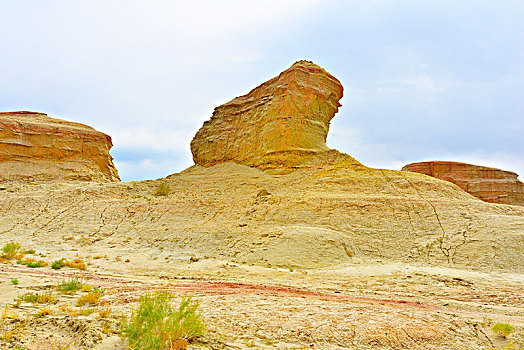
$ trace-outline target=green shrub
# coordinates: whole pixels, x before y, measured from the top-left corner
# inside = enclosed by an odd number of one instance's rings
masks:
[[[514,330],[512,326],[508,324],[502,323],[498,323],[492,326],[492,331],[498,333],[505,338],[506,337],[510,334],[514,332]]]
[[[82,287],[82,282],[77,278],[73,277],[72,279],[66,280],[62,282],[56,286],[56,289],[65,294],[72,294],[81,289]]]
[[[20,282],[16,279],[13,279],[12,281],[11,279],[11,283],[15,285],[18,285],[19,283]]]
[[[51,266],[52,269],[60,269],[65,266],[64,259],[60,259],[55,261],[54,261]]]
[[[40,260],[41,261],[29,262],[26,265],[26,266],[32,268],[37,268],[42,267],[47,265],[46,263]]]
[[[154,194],[156,196],[167,196],[169,193],[170,189],[168,184],[164,182],[163,182],[159,184]]]
[[[122,321],[123,334],[128,338],[129,343],[132,347],[148,349],[171,349],[170,344],[176,343],[178,339],[182,338],[189,340],[199,337],[205,332],[205,326],[201,317],[196,311],[199,305],[189,296],[184,296],[177,310],[172,308],[172,304],[174,297],[171,293],[165,292],[160,292],[153,294],[145,294],[140,297],[138,307],[132,313],[129,319]]]
[[[2,257],[9,260],[11,259],[20,257],[21,253],[20,250],[21,246],[20,243],[14,242],[9,242],[11,243],[6,243],[2,249],[3,255],[2,253]]]

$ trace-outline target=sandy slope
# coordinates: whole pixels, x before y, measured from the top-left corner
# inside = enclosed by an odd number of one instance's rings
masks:
[[[511,343],[523,345],[524,309],[522,305],[523,286],[524,208],[483,203],[449,183],[418,174],[373,169],[345,163],[345,156],[334,151],[330,161],[313,163],[288,175],[270,175],[249,167],[228,163],[206,168],[196,166],[158,181],[101,184],[89,183],[7,184],[0,194],[0,245],[12,240],[46,254],[45,261],[78,257],[90,263],[86,272],[65,268],[56,272],[48,267],[32,269],[9,263],[1,263],[1,304],[10,306],[1,326],[10,329],[26,319],[25,332],[11,340],[12,345],[23,343],[27,348],[40,349],[74,341],[74,348],[114,349],[125,346],[115,334],[115,319],[97,319],[99,310],[110,305],[114,315],[128,314],[142,291],[167,289],[181,295],[189,291],[198,297],[209,331],[198,348],[238,348],[401,349],[489,349]],[[90,316],[72,316],[77,296],[59,296],[52,286],[72,275],[82,276],[87,283],[107,288],[107,292]],[[32,291],[50,290],[60,298],[53,314],[37,319],[31,316],[41,307],[22,302],[20,310],[13,308],[13,297]],[[489,330],[493,322],[508,322],[518,330],[505,341]],[[162,198],[152,195],[160,182],[168,182],[171,194]],[[16,277],[20,285],[9,282]]]

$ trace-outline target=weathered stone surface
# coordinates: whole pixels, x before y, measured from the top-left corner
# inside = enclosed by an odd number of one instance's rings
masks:
[[[524,206],[524,183],[518,180],[518,175],[513,172],[487,167],[457,162],[447,161],[429,161],[409,164],[403,167],[402,170],[420,173],[434,177],[454,183],[467,192],[478,198],[487,202],[505,204],[517,205]]]
[[[112,145],[110,136],[97,131],[91,127],[81,124],[48,117],[45,113],[22,111],[18,112],[6,112],[0,113],[0,181],[44,181],[65,180],[106,181],[119,181],[118,173],[113,164],[109,151]]]
[[[0,237],[5,242],[26,235],[33,241],[39,238],[58,244],[64,243],[63,236],[89,237],[93,241],[101,239],[108,243],[118,243],[128,248],[128,241],[140,242],[140,249],[150,246],[162,247],[167,252],[190,256],[204,256],[263,266],[267,264],[287,268],[314,268],[375,261],[438,265],[488,270],[497,269],[516,272],[524,270],[524,207],[485,203],[471,196],[452,183],[416,173],[399,171],[370,169],[365,167],[349,168],[342,163],[317,167],[304,167],[284,175],[272,175],[258,169],[229,162],[210,167],[195,166],[161,180],[126,183],[51,183],[10,186],[0,192]],[[156,188],[162,181],[169,185],[170,191],[167,196],[155,197]],[[269,195],[258,195],[264,189]]]
[[[238,97],[227,103],[216,108],[210,120],[205,122],[203,126],[196,134],[191,143],[191,149],[195,163],[202,166],[209,166],[230,161],[240,164],[256,167],[263,170],[286,171],[299,167],[313,158],[329,150],[325,143],[329,128],[330,121],[338,110],[343,93],[343,87],[337,79],[320,67],[310,61],[298,61],[278,76],[262,84],[243,96]],[[347,159],[357,164],[358,162],[346,155]]]

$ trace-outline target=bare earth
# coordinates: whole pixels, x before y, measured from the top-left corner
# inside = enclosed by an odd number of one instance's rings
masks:
[[[332,269],[291,270],[250,266],[209,259],[192,262],[188,256],[171,256],[159,249],[137,246],[130,249],[124,246],[112,247],[99,243],[88,246],[79,241],[60,248],[42,243],[39,248],[51,256],[81,257],[91,264],[85,272],[67,268],[56,271],[48,267],[35,269],[7,263],[0,265],[1,286],[1,305],[9,305],[10,318],[1,320],[12,328],[24,318],[29,320],[23,332],[16,334],[10,345],[21,344],[28,349],[52,349],[67,345],[72,349],[124,349],[125,345],[116,334],[116,316],[130,313],[139,295],[146,291],[169,290],[179,295],[194,294],[209,330],[199,344],[192,344],[189,348],[200,349],[270,348],[293,349],[315,348],[323,349],[492,349],[510,343],[523,345],[524,308],[521,301],[524,292],[522,275],[485,273],[447,268],[412,266],[405,264],[353,264]],[[68,305],[74,309],[77,296],[62,295],[54,290],[55,285],[73,276],[80,277],[88,284],[106,288],[107,292],[90,316],[73,316],[61,305]],[[16,309],[12,298],[30,292],[42,292],[50,289],[60,300],[51,306],[55,313],[38,319],[33,316],[43,306],[23,303]],[[505,339],[493,333],[490,325],[496,322],[510,323],[517,331]],[[111,306],[112,316],[100,320],[97,311]],[[36,242],[23,239],[26,246]],[[13,285],[10,281],[15,278],[21,283]]]

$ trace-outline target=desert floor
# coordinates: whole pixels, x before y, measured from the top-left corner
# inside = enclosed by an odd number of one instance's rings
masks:
[[[186,256],[183,251],[173,251],[135,241],[120,245],[86,241],[83,237],[64,237],[61,244],[39,237],[14,237],[3,237],[2,246],[9,241],[18,241],[24,249],[36,249],[35,260],[81,259],[88,264],[85,271],[68,267],[56,270],[49,267],[31,268],[9,261],[0,263],[0,304],[2,308],[0,349],[127,349],[126,342],[118,335],[118,319],[136,307],[138,296],[147,291],[168,290],[180,297],[189,293],[200,305],[199,310],[205,320],[207,331],[205,336],[189,345],[189,349],[420,349],[518,349],[524,347],[524,275],[456,269],[452,267],[417,266],[381,261],[364,261],[325,269],[295,270],[245,265],[198,256]],[[107,290],[97,304],[76,307],[77,298],[88,292],[79,291],[70,295],[57,292],[56,285],[73,277],[79,278],[86,284]],[[57,298],[57,302],[45,304],[22,302],[16,305],[15,298],[28,293],[49,293]],[[490,329],[494,323],[508,323],[516,331],[505,338]]]

